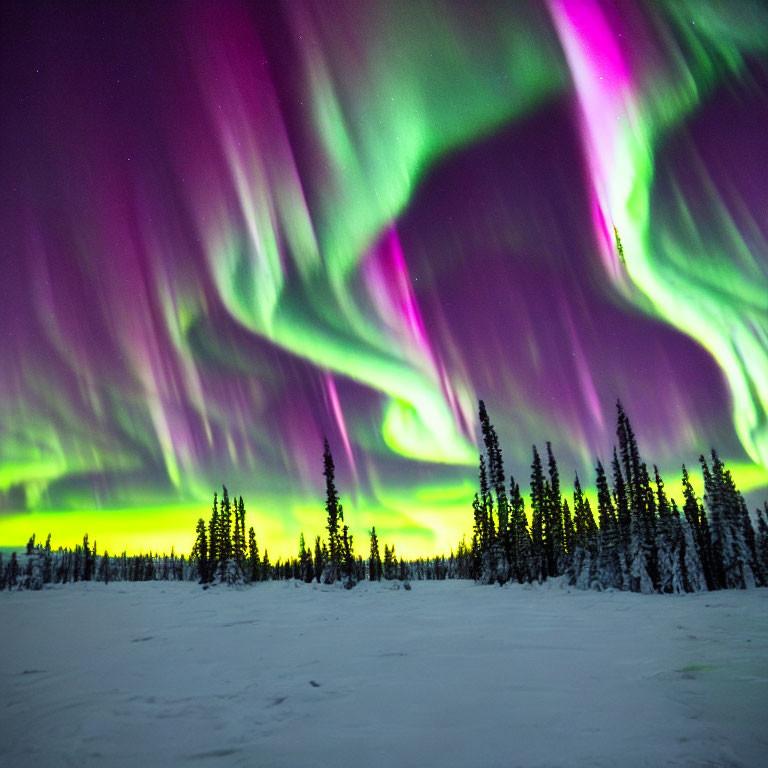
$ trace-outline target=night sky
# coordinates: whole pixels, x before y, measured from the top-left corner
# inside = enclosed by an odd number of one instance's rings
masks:
[[[680,467],[715,445],[753,507],[768,495],[768,10],[764,2],[699,0],[499,2],[290,2],[3,3],[0,12],[1,163],[0,316],[0,544],[23,544],[32,532],[70,545],[87,531],[102,547],[189,550],[196,518],[208,515],[213,490],[223,483],[246,500],[247,522],[271,553],[294,553],[300,530],[312,538],[323,529],[322,437],[331,442],[345,514],[362,552],[370,525],[404,554],[447,552],[470,527],[478,450],[477,399],[483,397],[502,442],[507,469],[527,491],[531,445],[551,440],[563,476],[593,485],[595,457],[607,461],[614,438],[615,400],[621,397],[646,459],[657,464],[678,502]]]

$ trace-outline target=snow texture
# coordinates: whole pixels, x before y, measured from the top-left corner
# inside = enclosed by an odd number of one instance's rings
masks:
[[[569,590],[560,579],[534,586],[480,587],[464,581],[415,582],[409,592],[392,583],[363,584],[352,590],[293,582],[266,583],[247,588],[201,588],[188,583],[81,583],[31,592],[0,593],[2,707],[0,717],[0,764],[11,766],[81,766],[198,765],[309,768],[324,766],[483,768],[522,766],[768,766],[768,589],[669,596]]]

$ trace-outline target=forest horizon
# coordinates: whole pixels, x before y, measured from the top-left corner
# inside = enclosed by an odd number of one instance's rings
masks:
[[[201,584],[215,579],[224,581],[229,554],[216,567],[207,565],[208,553],[215,550],[214,538],[224,536],[238,570],[250,573],[255,581],[274,577],[256,574],[287,573],[306,581],[319,580],[323,564],[333,563],[337,574],[325,575],[328,584],[340,579],[342,551],[346,551],[347,578],[355,569],[360,579],[374,579],[377,568],[381,574],[380,546],[384,546],[387,579],[400,562],[400,579],[407,578],[415,563],[449,561],[459,577],[487,583],[547,578],[547,567],[578,582],[577,551],[591,552],[595,563],[604,549],[619,547],[619,531],[623,529],[622,559],[629,561],[630,517],[649,513],[654,532],[647,531],[647,548],[657,548],[665,538],[682,541],[687,536],[689,548],[697,548],[703,563],[710,524],[722,517],[735,517],[726,527],[744,529],[741,549],[751,549],[750,561],[758,586],[768,579],[768,498],[752,514],[730,469],[724,466],[713,447],[709,457],[699,455],[699,469],[690,474],[683,462],[679,495],[666,485],[655,464],[649,464],[641,453],[631,423],[618,400],[616,436],[611,463],[596,457],[596,482],[575,473],[572,488],[562,482],[551,441],[546,441],[547,478],[537,446],[532,446],[532,460],[528,495],[511,475],[507,492],[501,443],[482,399],[479,403],[479,423],[485,450],[481,450],[469,532],[464,528],[447,549],[415,552],[397,546],[389,531],[375,528],[375,520],[362,530],[354,507],[348,507],[346,521],[343,510],[344,496],[336,487],[333,455],[327,439],[324,444],[322,473],[326,481],[325,521],[319,512],[314,528],[298,532],[298,548],[284,550],[259,533],[260,551],[256,531],[261,520],[248,516],[242,495],[230,494],[225,484],[213,494],[213,517],[199,516],[192,547],[152,548],[146,530],[133,533],[143,541],[134,551],[107,539],[99,551],[97,538],[84,536],[82,543],[56,540],[53,547],[51,530],[45,538],[45,552],[67,550],[95,566],[101,550],[104,556],[162,558],[168,569],[168,554],[199,568]],[[510,562],[521,535],[538,554],[527,553],[524,578]],[[42,537],[34,531],[26,544],[27,553],[41,553]],[[730,494],[729,512],[718,511],[720,494]],[[537,578],[533,561],[546,563]],[[358,548],[370,542],[369,560]],[[563,555],[544,554],[554,545]],[[714,577],[707,573],[707,585],[711,590]],[[5,546],[8,554],[21,547]],[[489,565],[488,558],[506,563]],[[622,577],[628,589],[628,571]]]

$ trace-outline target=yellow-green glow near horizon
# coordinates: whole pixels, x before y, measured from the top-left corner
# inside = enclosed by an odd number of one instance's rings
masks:
[[[142,552],[188,554],[194,541],[194,530],[190,523],[200,517],[208,518],[209,512],[202,504],[180,504],[125,509],[57,510],[7,516],[3,522],[4,544],[21,547],[33,533],[40,543],[52,532],[52,548],[71,547],[82,543],[84,533],[88,533],[90,545],[96,544],[100,553],[106,550],[111,554]],[[466,504],[475,492],[474,486],[468,482],[449,486],[416,488],[415,493],[407,489],[380,492],[375,500],[360,499],[357,505],[342,497],[346,518],[352,520],[351,531],[355,539],[357,553],[366,558],[371,527],[376,526],[380,542],[395,545],[399,556],[414,558],[453,552],[464,534],[468,543],[472,536]],[[268,549],[271,561],[297,556],[299,533],[303,532],[308,543],[317,535],[325,536],[323,510],[315,498],[294,504],[289,517],[276,516],[273,511],[281,502],[273,498],[257,508],[246,509],[246,525],[255,527],[260,550]],[[749,464],[730,466],[737,487],[746,493],[764,487],[764,477],[760,468]],[[678,482],[668,482],[665,489],[669,497],[682,504],[682,494]],[[690,477],[696,495],[703,496],[703,480],[692,466]],[[586,487],[583,492],[595,513],[598,508],[595,488]],[[563,496],[573,508],[573,488],[567,485],[562,488]],[[530,499],[526,496],[526,511],[530,522]]]

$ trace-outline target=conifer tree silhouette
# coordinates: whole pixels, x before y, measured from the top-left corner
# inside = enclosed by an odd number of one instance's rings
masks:
[[[697,554],[700,561],[707,590],[716,590],[716,583],[708,520],[702,506],[698,501],[692,486],[686,466],[682,464],[682,486],[684,499],[683,514],[690,529]]]
[[[232,515],[231,504],[226,486],[222,486],[222,494],[220,503],[219,520],[219,539],[218,543],[219,555],[219,575],[222,580],[226,578],[227,565],[232,555]]]
[[[541,460],[535,444],[532,448],[533,458],[531,466],[531,504],[532,510],[531,533],[533,565],[533,577],[541,582],[548,577],[544,523],[546,498],[544,480]]]
[[[341,538],[342,560],[342,571],[344,579],[344,586],[348,589],[352,587],[357,583],[356,572],[356,565],[353,546],[353,537],[349,532],[348,525],[344,524]],[[341,504],[340,507],[340,516],[342,520],[343,518],[341,511]]]
[[[519,487],[514,478],[510,478],[510,492],[509,501],[514,550],[513,559],[514,574],[519,583],[530,582],[533,577],[532,570],[533,569],[531,536],[525,511],[525,503]]]
[[[756,543],[756,548],[759,566],[762,572],[763,584],[765,585],[768,581],[768,500],[765,504],[765,510],[756,509],[757,522]]]
[[[546,513],[545,518],[547,529],[546,539],[547,543],[548,570],[551,575],[557,576],[565,572],[566,566],[566,553],[565,549],[559,474],[556,461],[552,449],[551,442],[547,441],[546,445],[548,457],[549,483],[546,495],[545,504]]]
[[[630,533],[630,520],[629,501],[626,483],[622,471],[620,462],[614,445],[612,460],[613,490],[613,496],[615,504],[619,536],[619,545],[622,552],[625,557],[629,547]]]
[[[299,553],[298,557],[299,571],[298,578],[309,584],[313,579],[314,573],[311,550],[306,545],[303,532],[301,532],[299,542]]]
[[[249,565],[250,579],[251,582],[256,582],[260,580],[261,574],[261,563],[259,553],[258,545],[256,540],[254,528],[250,526],[248,533]]]
[[[740,496],[716,451],[712,450],[712,469],[711,472],[704,457],[700,457],[705,487],[705,503],[708,508],[711,539],[711,548],[714,564],[715,577],[718,588],[748,588],[756,585],[754,573],[750,564],[751,558],[746,536]]]
[[[206,526],[202,517],[198,521],[196,531],[196,539],[193,550],[193,556],[197,558],[200,575],[200,583],[208,583],[210,572],[209,562],[208,541],[206,533]]]
[[[344,555],[343,543],[340,530],[340,526],[344,519],[335,482],[335,469],[333,459],[327,439],[324,443],[323,463],[324,467],[323,472],[326,483],[326,498],[325,507],[327,518],[329,561],[326,566],[323,580],[330,585],[340,577]]]
[[[314,568],[315,580],[320,583],[326,560],[323,553],[323,546],[321,543],[321,537],[318,535],[315,540],[314,553]]]
[[[369,574],[369,579],[372,581],[380,581],[382,576],[382,563],[379,548],[378,539],[374,525],[371,530],[370,541]]]
[[[235,512],[235,525],[233,537],[233,550],[232,555],[238,569],[241,573],[245,573],[245,554],[246,550],[245,533],[245,508],[242,496],[233,504]]]
[[[626,566],[623,560],[618,522],[604,469],[602,464],[598,459],[596,467],[596,476],[599,528],[599,545],[598,566],[599,578],[603,588],[613,587],[619,589],[629,588],[626,582]]]
[[[99,576],[100,580],[104,582],[105,585],[109,583],[110,577],[110,558],[108,553],[106,549],[101,559],[99,571]]]
[[[479,501],[482,509],[482,515],[479,539],[479,557],[482,573],[476,577],[488,582],[506,583],[510,576],[513,545],[509,522],[509,503],[506,493],[502,452],[496,430],[491,424],[484,402],[479,400],[479,416],[482,434],[487,456],[487,473],[485,457],[480,456],[479,469],[480,493]],[[494,521],[494,506],[498,524]]]
[[[268,549],[265,547],[261,567],[261,581],[269,581],[273,579],[272,566],[269,557]]]
[[[221,554],[220,543],[220,527],[218,507],[218,497],[217,492],[214,492],[212,511],[209,525],[208,546],[208,558],[207,581],[213,581],[216,575],[218,568]]]

